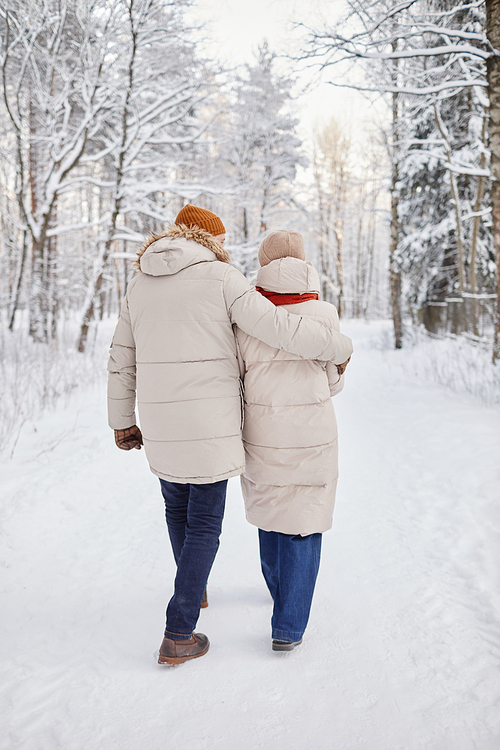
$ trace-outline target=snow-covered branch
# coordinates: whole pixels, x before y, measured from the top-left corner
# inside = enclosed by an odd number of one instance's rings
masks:
[[[479,79],[463,80],[465,79],[459,79],[444,82],[433,86],[412,87],[402,86],[392,86],[389,84],[385,84],[381,87],[380,85],[367,85],[344,83],[337,81],[327,81],[331,85],[340,88],[347,88],[360,91],[373,92],[378,92],[413,95],[417,96],[422,95],[438,94],[438,93],[449,90],[457,90],[465,88],[478,86],[486,88],[488,84],[485,80]]]

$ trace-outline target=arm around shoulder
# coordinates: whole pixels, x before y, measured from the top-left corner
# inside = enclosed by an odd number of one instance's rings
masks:
[[[330,392],[332,398],[343,390],[345,382],[344,373],[351,356],[345,362],[336,364],[329,362],[326,365],[326,370]],[[340,327],[340,323],[337,310],[334,305],[327,303],[322,303],[323,308],[325,324],[329,326],[333,329],[339,331]]]
[[[245,332],[269,345],[289,352],[307,359],[316,359],[322,361],[344,362],[352,353],[352,341],[347,337],[335,330],[309,318],[289,313],[283,309],[274,305],[260,294],[236,268],[229,266],[225,274],[223,290],[227,309],[230,320]]]

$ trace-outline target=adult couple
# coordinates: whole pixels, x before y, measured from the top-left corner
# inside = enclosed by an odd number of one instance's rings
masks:
[[[301,641],[308,619],[320,556],[321,533],[331,527],[337,472],[336,423],[330,396],[342,389],[344,370],[353,348],[350,339],[340,333],[335,307],[318,300],[319,280],[312,264],[306,263],[301,234],[282,230],[268,235],[259,251],[260,269],[255,289],[232,264],[224,248],[225,228],[219,217],[203,208],[186,205],[167,232],[151,237],[138,254],[138,273],[129,284],[110,351],[108,399],[109,419],[118,447],[127,450],[144,446],[152,472],[159,477],[165,504],[167,526],[177,567],[174,593],[167,606],[165,635],[159,653],[160,664],[176,664],[204,655],[210,646],[206,635],[194,632],[201,606],[206,606],[206,583],[218,548],[228,479],[240,474],[248,521],[258,526],[263,574],[273,599],[272,649],[290,650]],[[141,426],[139,430],[135,414],[136,392]]]

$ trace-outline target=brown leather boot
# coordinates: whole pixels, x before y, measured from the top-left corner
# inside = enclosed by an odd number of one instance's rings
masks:
[[[278,640],[272,640],[272,651],[290,651],[302,643],[302,638],[298,641],[294,642],[289,642]]]
[[[210,644],[207,636],[201,633],[193,633],[190,639],[177,641],[166,637],[164,638],[160,647],[159,654],[158,663],[162,665],[166,664],[171,665],[181,664],[188,660],[202,656],[207,653]]]
[[[201,608],[205,608],[208,607],[208,600],[207,593],[207,589],[205,589],[203,596],[202,602],[201,604]]]

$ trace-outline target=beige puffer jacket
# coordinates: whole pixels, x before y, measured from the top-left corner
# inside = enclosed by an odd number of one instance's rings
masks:
[[[325,327],[279,310],[253,288],[241,273],[227,262],[228,255],[208,232],[174,226],[164,235],[153,238],[145,247],[140,258],[140,271],[129,284],[110,351],[108,397],[109,423],[113,429],[124,429],[136,423],[135,408],[136,389],[141,428],[147,457],[153,473],[171,482],[211,483],[239,474],[244,469],[244,452],[241,440],[242,413],[241,388],[233,324],[273,346],[284,347],[302,356],[345,361],[352,351],[350,339],[338,333],[332,335]]]
[[[271,347],[238,329],[237,338],[244,365],[245,420],[243,434],[247,465],[241,479],[247,520],[264,530],[303,535],[325,531],[331,527],[338,473],[337,425],[331,397],[343,390],[344,376],[339,377],[335,364],[301,360],[294,355]],[[273,261],[258,271],[257,286],[280,293],[295,293],[318,292],[320,287],[318,275],[312,264],[295,258],[288,257]],[[311,317],[338,331],[339,321],[335,306],[325,302],[312,300],[282,307],[292,313]]]

